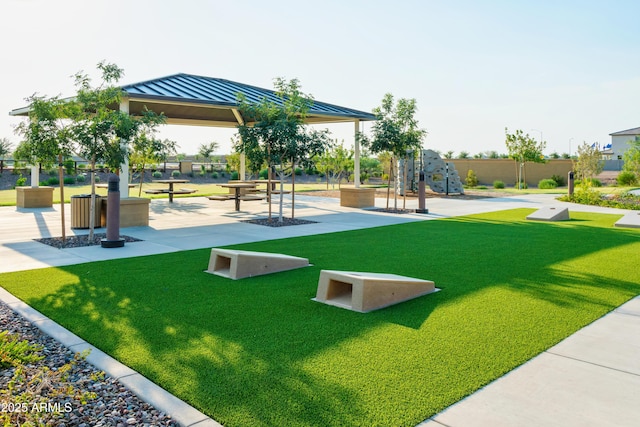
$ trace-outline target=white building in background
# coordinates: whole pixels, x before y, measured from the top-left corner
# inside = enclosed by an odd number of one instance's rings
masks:
[[[633,140],[637,137],[640,138],[640,127],[636,128],[634,128],[616,132],[609,134],[612,138],[611,143],[606,145],[603,148],[603,155],[612,160],[623,160],[623,154],[629,147],[628,142]]]

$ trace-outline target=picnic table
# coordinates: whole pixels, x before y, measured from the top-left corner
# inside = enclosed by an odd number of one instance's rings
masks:
[[[213,196],[209,197],[210,200],[233,199],[235,202],[235,210],[238,211],[240,210],[240,200],[262,200],[263,198],[259,196],[245,195],[241,194],[241,189],[256,189],[256,184],[252,182],[238,182],[234,183],[218,184],[218,185],[224,188],[234,189],[234,193],[230,197],[222,196],[217,197]]]
[[[190,181],[183,179],[177,179],[171,178],[167,179],[152,180],[153,184],[154,183],[168,184],[168,188],[158,189],[153,189],[145,190],[145,193],[150,194],[168,194],[169,198],[169,202],[172,203],[174,194],[190,194],[196,192],[196,190],[183,188],[179,189],[174,189],[174,184],[188,183]]]

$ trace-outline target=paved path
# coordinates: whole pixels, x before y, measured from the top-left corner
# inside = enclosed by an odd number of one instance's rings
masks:
[[[5,272],[73,264],[108,259],[130,257],[288,237],[325,233],[516,208],[569,207],[573,211],[587,211],[624,214],[621,210],[568,204],[556,201],[551,194],[474,200],[450,198],[427,199],[428,214],[392,214],[340,207],[338,199],[303,196],[296,197],[296,217],[316,221],[316,224],[274,228],[243,223],[239,220],[266,216],[268,206],[263,202],[246,202],[241,212],[234,212],[232,203],[210,201],[203,198],[179,198],[171,205],[165,200],[152,200],[150,207],[150,226],[121,228],[121,234],[142,239],[142,242],[127,243],[124,248],[107,249],[97,246],[60,250],[32,241],[36,238],[61,236],[60,208],[34,209],[0,207],[0,272]],[[428,427],[497,426],[640,426],[640,406],[636,397],[640,392],[640,298],[635,298],[522,366],[421,424]],[[169,413],[184,426],[219,426],[215,422],[95,348],[90,361],[125,383],[142,398]],[[50,334],[72,348],[82,350],[89,345],[1,289],[0,297]],[[66,235],[87,234],[87,230],[71,230],[68,221],[71,213],[66,205]],[[409,200],[406,208],[417,208],[417,200]],[[377,198],[376,205],[383,208],[386,200]],[[285,215],[291,215],[288,201],[285,207]]]

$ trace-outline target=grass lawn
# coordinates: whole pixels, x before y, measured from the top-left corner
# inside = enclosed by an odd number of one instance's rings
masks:
[[[619,215],[571,213],[572,221],[553,223],[525,221],[529,208],[501,212],[233,246],[242,249],[283,253],[310,258],[313,267],[235,281],[204,273],[211,251],[200,250],[13,273],[0,274],[0,285],[69,329],[227,426],[413,426],[509,371],[640,293],[636,254],[640,251],[640,231],[612,228]],[[442,291],[365,315],[313,302],[320,269],[386,272],[433,280]]]

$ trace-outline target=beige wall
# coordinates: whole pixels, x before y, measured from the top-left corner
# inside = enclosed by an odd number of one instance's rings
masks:
[[[501,180],[508,186],[512,186],[516,183],[517,177],[517,171],[515,161],[511,159],[451,159],[446,161],[454,164],[458,172],[462,182],[464,183],[469,169],[473,170],[478,178],[479,183],[483,185],[492,185],[495,180]],[[547,179],[554,175],[558,175],[564,177],[564,183],[567,183],[568,172],[572,170],[572,160],[568,159],[552,159],[543,164],[528,162],[526,164],[526,179],[527,185],[536,186],[541,179]]]

